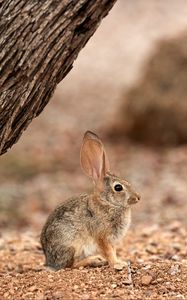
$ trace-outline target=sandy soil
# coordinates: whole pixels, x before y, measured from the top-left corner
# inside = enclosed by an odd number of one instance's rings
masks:
[[[107,299],[186,299],[187,295],[187,243],[186,236],[187,232],[180,222],[173,222],[167,226],[161,227],[156,225],[149,227],[142,226],[137,229],[130,232],[123,243],[118,250],[118,255],[127,260],[129,267],[121,271],[116,271],[107,266],[99,268],[69,269],[61,270],[56,272],[45,270],[43,266],[44,260],[38,240],[37,236],[32,232],[26,232],[23,234],[14,233],[6,235],[0,240],[1,244],[0,258],[1,278],[0,299]]]

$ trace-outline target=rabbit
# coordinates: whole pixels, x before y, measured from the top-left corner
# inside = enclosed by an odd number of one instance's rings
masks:
[[[116,245],[125,235],[129,227],[131,220],[131,205],[138,202],[140,198],[139,194],[135,192],[127,181],[118,177],[110,172],[109,162],[102,142],[96,134],[88,130],[84,135],[83,141],[80,153],[80,160],[81,166],[85,174],[93,179],[94,189],[92,193],[88,194],[81,194],[80,196],[69,198],[56,208],[49,216],[42,230],[41,237],[41,243],[46,259],[46,266],[58,271],[63,268],[75,268],[91,266],[96,267],[102,266],[108,264],[113,268],[117,270],[121,270],[126,266],[126,262],[122,261],[116,257]]]

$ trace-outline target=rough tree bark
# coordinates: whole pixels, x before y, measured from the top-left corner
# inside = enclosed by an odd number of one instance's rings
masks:
[[[82,48],[95,31],[103,17],[107,14],[117,0],[0,0],[0,154],[5,153],[19,138],[22,133],[27,127],[34,117],[39,115],[50,99],[56,86],[67,74],[71,70],[73,62]]]

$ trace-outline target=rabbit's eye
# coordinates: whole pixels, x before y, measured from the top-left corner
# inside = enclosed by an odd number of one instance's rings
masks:
[[[119,192],[123,190],[123,186],[121,184],[117,184],[114,186],[114,190],[118,192]]]

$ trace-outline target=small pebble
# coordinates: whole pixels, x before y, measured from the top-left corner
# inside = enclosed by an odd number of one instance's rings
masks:
[[[185,296],[181,294],[177,294],[179,295],[175,295],[175,299],[185,299]]]
[[[170,273],[172,276],[176,275],[179,271],[179,265],[172,265],[170,269]]]
[[[128,279],[124,280],[122,283],[125,285],[131,285],[133,283]]]
[[[143,275],[141,279],[142,285],[149,285],[151,282],[153,278],[152,276],[148,275],[144,275],[144,277]]]
[[[179,256],[177,255],[173,255],[172,258],[172,260],[177,261],[179,260]]]
[[[78,285],[74,285],[73,288],[75,290],[79,288],[79,286]]]
[[[30,287],[29,288],[28,290],[29,292],[33,292],[39,289],[34,285]]]

